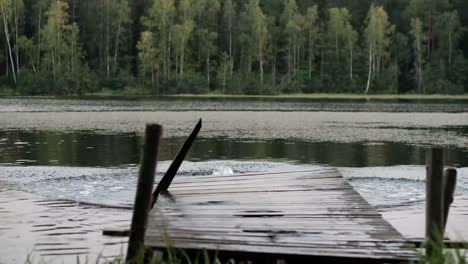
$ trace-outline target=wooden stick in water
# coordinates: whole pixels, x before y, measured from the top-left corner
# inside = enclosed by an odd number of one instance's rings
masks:
[[[169,168],[159,183],[154,192],[153,195],[152,208],[156,202],[160,192],[168,190],[169,187],[178,171],[188,152],[196,138],[202,126],[202,121],[201,118],[185,142],[177,155],[171,164]]]

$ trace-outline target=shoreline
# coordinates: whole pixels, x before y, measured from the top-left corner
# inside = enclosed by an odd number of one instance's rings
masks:
[[[38,96],[26,95],[14,95],[0,94],[0,98],[7,99],[66,99],[89,100],[104,99],[137,100],[146,99],[150,100],[165,99],[238,99],[277,100],[362,100],[371,100],[375,101],[396,100],[410,101],[415,100],[431,101],[432,100],[459,100],[463,101],[468,100],[468,94],[453,95],[437,94],[421,95],[423,94],[373,94],[369,95],[361,94],[328,93],[294,94],[264,95],[237,95],[215,94],[211,93],[207,94],[184,94],[166,95],[144,94],[107,93],[101,93],[95,93],[80,95],[42,95]]]

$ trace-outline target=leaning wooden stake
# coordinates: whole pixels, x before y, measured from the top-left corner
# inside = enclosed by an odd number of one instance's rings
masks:
[[[157,160],[158,156],[160,139],[162,134],[162,127],[157,124],[147,124],[146,129],[145,142],[143,152],[136,193],[128,247],[127,253],[126,262],[130,262],[136,259],[140,254],[144,254],[144,238],[146,230],[148,215],[151,208],[152,196]]]
[[[454,200],[454,196],[456,187],[457,177],[457,172],[455,168],[447,168],[444,172],[444,179],[443,177],[444,182],[443,186],[444,186],[443,192],[444,198],[443,196],[444,206],[444,218],[442,234],[445,234],[445,231],[447,223],[449,212],[450,207]]]
[[[444,220],[443,215],[444,215],[443,208],[443,167],[444,169],[443,153],[442,149],[429,149],[427,152],[427,166],[426,189],[426,255],[431,255],[434,249],[441,248],[441,244],[439,248],[438,242],[441,242],[442,238],[442,233]]]
[[[153,194],[153,199],[151,208],[153,207],[157,200],[159,195],[162,191],[167,191],[174,178],[178,171],[188,152],[202,127],[202,120],[201,118],[187,139],[184,143],[177,155],[171,164],[167,171],[158,184]]]

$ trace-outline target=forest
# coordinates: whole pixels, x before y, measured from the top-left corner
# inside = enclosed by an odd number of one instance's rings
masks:
[[[162,95],[177,94],[261,94],[322,93],[389,94],[462,94],[468,92],[468,1],[464,0],[0,0],[1,33],[3,37],[0,46],[0,92],[16,95],[82,95],[104,91]]]

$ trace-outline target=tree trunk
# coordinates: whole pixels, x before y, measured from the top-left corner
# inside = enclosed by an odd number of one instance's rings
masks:
[[[20,73],[19,56],[19,50],[18,39],[19,35],[18,30],[19,30],[18,23],[18,13],[17,0],[15,0],[15,10],[14,15],[15,13],[15,20],[14,18],[15,24],[15,49],[16,57],[17,77],[19,78]]]
[[[350,78],[352,81],[353,77],[353,49],[351,45],[350,50]]]
[[[300,71],[301,67],[301,46],[299,43],[297,51],[297,71]]]
[[[110,39],[110,30],[109,5],[109,1],[107,1],[105,2],[106,6],[106,67],[107,79],[111,78],[110,77],[110,49],[109,45]],[[110,0],[113,1],[115,0]]]
[[[167,67],[168,72],[168,74],[167,72],[169,78],[170,78],[171,72],[171,55],[172,49],[171,51],[172,35],[172,31],[169,31],[168,48],[168,57],[167,55],[168,63],[167,62],[168,69]]]
[[[263,52],[261,47],[261,43],[259,40],[259,56],[260,72],[260,81],[263,86],[263,77],[264,73],[263,64],[263,54],[262,54]]]
[[[16,78],[15,67],[13,58],[12,51],[10,43],[10,39],[8,29],[6,17],[5,12],[3,5],[3,4],[0,3],[0,7],[2,15],[4,27],[5,36],[7,43],[8,51],[10,59],[11,66],[14,83],[16,85],[17,80]]]
[[[6,73],[7,79],[9,76],[9,65],[10,67],[9,63],[8,59],[9,61],[8,51],[9,50],[5,49],[6,57],[5,55]]]
[[[418,71],[419,75],[418,86],[420,87],[418,87],[421,91],[421,87],[423,92],[425,95],[425,89],[423,84],[422,69],[421,54],[421,50],[419,38],[417,39],[417,43],[418,61]]]
[[[154,65],[155,64],[151,63],[151,86],[153,90],[154,87]]]
[[[323,48],[321,48],[320,51],[320,78],[322,82],[323,80],[323,72],[324,70],[323,67],[324,69],[323,64],[324,64],[323,61]]]
[[[167,42],[166,36],[164,31],[163,35],[163,39],[162,44],[163,42],[162,59],[163,62],[162,77],[165,80],[169,79],[167,77]]]
[[[71,72],[73,77],[74,77],[74,73],[75,67],[74,68],[75,58],[74,60],[75,52],[75,39],[72,39],[71,52]],[[75,38],[74,35],[73,38]]]
[[[177,43],[175,49],[175,77],[177,81],[178,77],[178,76],[180,72],[179,71],[179,65],[178,65],[180,60],[179,51],[180,51],[180,47],[178,47],[179,43]]]
[[[308,59],[308,76],[309,80],[311,80],[312,72],[312,32],[310,28],[309,31],[309,42]]]
[[[232,26],[230,26],[229,31],[229,51],[230,65],[229,63],[230,67],[230,76],[232,79],[233,71],[233,65],[234,65],[232,53]]]
[[[53,74],[54,80],[54,84],[56,80],[56,73],[55,58],[55,49],[52,49],[52,55],[51,53],[52,60]]]
[[[41,70],[40,69],[40,63],[41,45],[41,40],[42,42],[41,35],[41,27],[42,11],[42,7],[39,7],[38,25],[38,38],[37,55],[37,71]]]
[[[206,71],[208,86],[210,85],[210,58],[209,54],[206,58]]]
[[[451,65],[452,57],[452,35],[453,34],[449,33],[449,53],[448,64]]]
[[[117,32],[115,44],[114,61],[114,73],[116,73],[118,68],[118,54],[119,44],[121,28],[121,21],[119,21]]]
[[[226,82],[226,64],[227,63],[223,62],[223,86],[222,84],[223,88],[223,94],[225,94]]]
[[[60,32],[57,28],[57,44],[60,51],[62,51],[62,47],[63,48],[61,44],[62,44],[60,40]],[[61,57],[59,53],[56,57],[57,57],[58,62],[57,64],[59,68],[61,65]],[[53,48],[55,49],[58,47]]]
[[[291,52],[291,43],[292,42],[288,41],[288,82],[291,78],[291,70],[292,66],[291,63],[292,65]]]
[[[372,76],[372,66],[373,62],[372,57],[372,43],[369,48],[369,62],[368,77],[367,84],[365,92],[365,94],[368,94],[368,90],[369,92]]]
[[[276,58],[274,55],[272,63],[272,84],[274,88],[276,85]]]
[[[184,75],[184,65],[185,53],[185,49],[183,46],[181,50],[180,63],[180,75],[182,79]]]
[[[335,32],[335,46],[336,60],[337,65],[339,61],[339,57],[338,44],[338,32]]]
[[[242,71],[244,64],[244,50],[241,45],[240,50],[239,66],[239,71]]]

